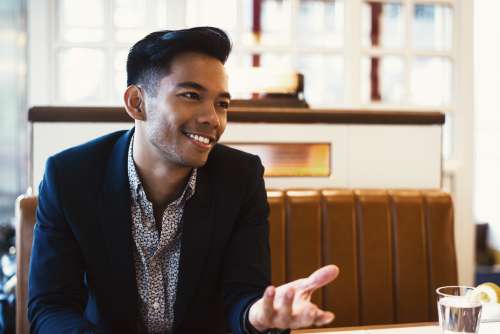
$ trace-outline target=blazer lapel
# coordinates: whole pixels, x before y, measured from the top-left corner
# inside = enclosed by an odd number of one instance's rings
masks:
[[[108,294],[109,298],[107,302],[111,308],[109,311],[114,321],[120,322],[124,325],[128,321],[135,327],[138,313],[138,298],[133,259],[133,254],[131,230],[131,203],[127,170],[128,147],[133,133],[133,128],[119,138],[111,153],[104,178],[101,202],[102,206],[100,212],[104,239],[107,244],[108,262],[107,274],[109,278]]]
[[[211,184],[207,168],[206,166],[198,170],[198,176],[195,193],[186,204],[183,215],[179,277],[175,307],[174,332],[184,318],[187,308],[196,290],[210,245],[212,237],[214,221],[213,216],[213,206],[211,192]]]

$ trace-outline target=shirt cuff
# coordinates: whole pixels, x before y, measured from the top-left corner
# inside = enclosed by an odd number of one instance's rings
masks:
[[[251,300],[246,307],[244,311],[242,319],[243,321],[243,325],[242,327],[245,334],[259,334],[264,333],[255,329],[251,324],[249,320],[249,311],[251,307],[258,299],[259,298],[252,300]]]

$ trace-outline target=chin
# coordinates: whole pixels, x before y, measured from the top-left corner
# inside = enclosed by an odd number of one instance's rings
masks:
[[[195,168],[199,168],[203,167],[206,163],[208,158],[208,156],[204,158],[192,159],[183,159],[183,164],[188,167]]]

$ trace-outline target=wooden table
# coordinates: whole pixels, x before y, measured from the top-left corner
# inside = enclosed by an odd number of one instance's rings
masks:
[[[298,330],[292,331],[292,334],[316,334],[314,333],[323,334],[331,333],[340,334],[442,334],[439,324],[434,322],[429,322],[427,323],[401,324],[393,325],[363,326],[325,329],[305,330]],[[488,323],[481,323],[479,334],[500,334],[500,322],[490,322]]]

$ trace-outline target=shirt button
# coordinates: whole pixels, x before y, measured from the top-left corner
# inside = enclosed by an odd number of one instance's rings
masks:
[[[153,307],[156,311],[159,307],[159,303],[158,302],[154,302]]]

